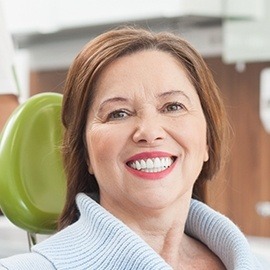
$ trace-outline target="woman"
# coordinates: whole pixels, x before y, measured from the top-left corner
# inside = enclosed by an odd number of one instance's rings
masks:
[[[204,182],[214,177],[219,170],[223,159],[226,133],[226,120],[223,105],[216,86],[210,73],[201,57],[187,42],[176,36],[166,33],[154,34],[141,29],[122,28],[105,33],[90,42],[76,58],[69,71],[64,92],[62,119],[65,129],[63,144],[63,153],[68,185],[66,204],[59,222],[60,232],[33,248],[33,252],[0,261],[6,269],[189,269],[260,269],[244,237],[235,225],[226,218],[195,199]]]

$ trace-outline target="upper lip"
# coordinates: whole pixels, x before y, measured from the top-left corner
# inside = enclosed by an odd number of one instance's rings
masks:
[[[137,160],[144,159],[160,157],[176,157],[176,156],[170,153],[161,151],[155,151],[153,152],[142,152],[134,155],[129,158],[126,162],[126,163]]]

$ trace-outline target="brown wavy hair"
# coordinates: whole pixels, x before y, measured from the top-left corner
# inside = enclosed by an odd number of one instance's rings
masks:
[[[186,71],[189,78],[198,93],[207,124],[207,141],[209,149],[209,160],[204,163],[202,170],[194,186],[193,193],[193,197],[198,196],[205,181],[213,178],[221,167],[224,155],[224,151],[226,132],[226,124],[227,120],[223,103],[221,99],[219,91],[207,66],[201,56],[187,41],[176,35],[167,32],[155,33],[142,29],[127,27],[122,27],[102,34],[89,42],[78,55],[73,62],[68,72],[64,90],[62,113],[62,121],[65,128],[63,142],[63,158],[67,181],[67,187],[66,202],[58,223],[59,230],[76,221],[79,215],[75,200],[76,195],[80,192],[94,194],[99,194],[99,188],[95,177],[88,172],[87,157],[85,141],[85,133],[87,117],[90,108],[95,94],[95,85],[101,73],[106,66],[118,58],[144,50],[154,50],[167,52],[180,62]]]

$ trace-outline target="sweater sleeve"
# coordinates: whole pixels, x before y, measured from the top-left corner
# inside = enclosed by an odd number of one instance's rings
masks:
[[[46,270],[54,270],[56,269],[51,262],[41,255],[33,252],[34,253],[29,253],[12,256],[7,258],[3,259],[0,260],[0,270],[27,270],[31,269]]]

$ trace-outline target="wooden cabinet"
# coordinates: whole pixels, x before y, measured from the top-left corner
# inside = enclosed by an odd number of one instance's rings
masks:
[[[30,72],[30,96],[42,92],[53,92],[62,93],[67,72],[67,70],[48,70],[46,71],[34,71]]]
[[[232,219],[246,234],[261,236],[270,236],[270,217],[264,217],[258,214],[256,209],[259,202],[266,201],[270,201],[270,135],[264,129],[259,117],[259,99],[260,73],[263,68],[270,66],[270,62],[266,63],[254,63],[246,64],[245,70],[240,73],[235,70],[235,65],[224,65],[219,58],[207,59],[207,62],[213,72],[215,79],[223,94],[232,129],[231,143],[229,147],[229,156],[227,165],[222,174],[208,184],[206,197],[209,204]]]

